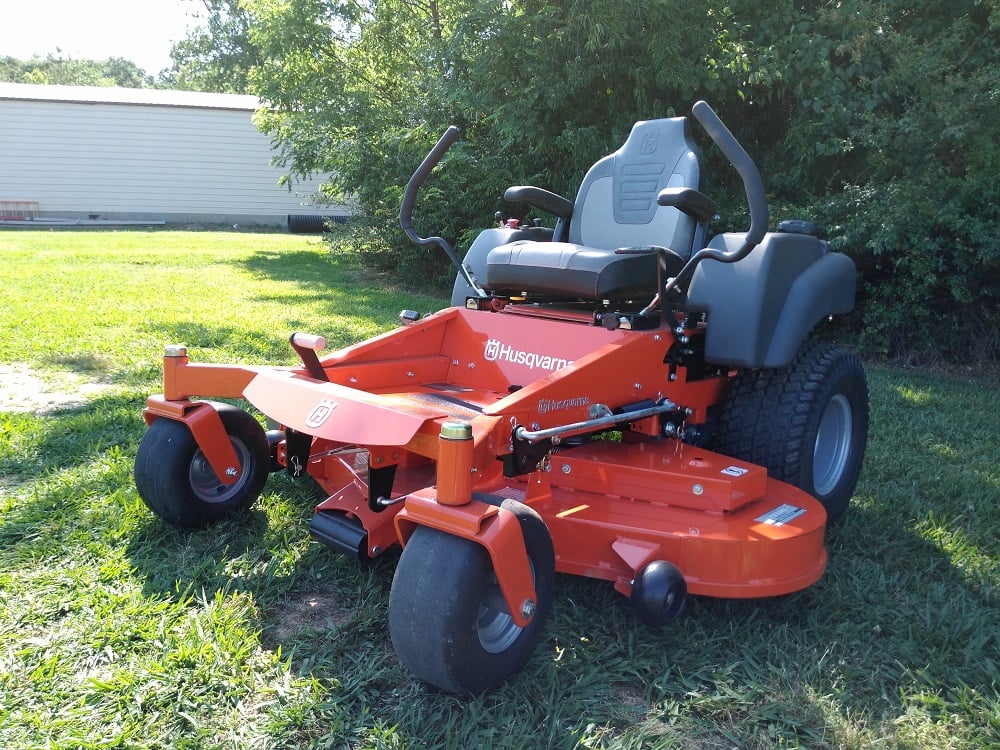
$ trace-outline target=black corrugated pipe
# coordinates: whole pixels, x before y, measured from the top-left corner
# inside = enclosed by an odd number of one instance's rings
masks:
[[[345,215],[334,215],[288,214],[287,219],[288,232],[293,233],[302,233],[319,234],[324,232],[328,223],[345,224],[349,217]]]

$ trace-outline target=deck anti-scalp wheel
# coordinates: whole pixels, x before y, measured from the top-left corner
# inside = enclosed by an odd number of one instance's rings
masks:
[[[242,467],[240,477],[233,484],[225,484],[219,480],[185,423],[162,417],[151,424],[142,438],[137,452],[134,474],[136,486],[142,499],[151,510],[164,520],[176,526],[198,528],[244,510],[251,506],[259,496],[266,480],[270,461],[270,451],[264,430],[249,413],[227,404],[214,403]]]
[[[670,623],[682,614],[686,606],[687,586],[683,575],[677,566],[667,561],[655,560],[646,565],[638,572],[632,585],[631,602],[637,617],[646,624],[653,627],[659,627]]]
[[[397,566],[392,585],[389,606],[389,628],[394,647],[402,663],[419,678],[443,690],[459,694],[476,694],[498,686],[524,666],[541,637],[551,600],[554,577],[554,556],[552,542],[545,524],[535,511],[516,501],[504,500],[501,507],[514,513],[520,523],[532,569],[537,597],[533,619],[522,629],[512,620],[502,595],[487,550],[479,544],[427,527],[418,527],[405,546]]]
[[[722,413],[714,447],[721,453],[765,466],[770,476],[797,486],[816,497],[826,508],[829,523],[837,521],[845,512],[859,476],[866,445],[869,415],[867,382],[861,362],[851,353],[827,343],[807,343],[802,346],[791,364],[784,368],[741,371],[735,378]]]

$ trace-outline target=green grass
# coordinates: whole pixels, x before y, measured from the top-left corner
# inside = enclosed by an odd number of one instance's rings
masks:
[[[310,541],[305,527],[318,493],[309,485],[273,475],[257,508],[246,516],[202,532],[180,532],[159,522],[143,505],[130,479],[145,396],[159,389],[159,359],[164,343],[187,343],[195,361],[293,362],[286,338],[293,329],[321,333],[336,347],[392,326],[399,308],[434,309],[442,300],[387,290],[313,239],[285,235],[175,232],[0,232],[0,364],[27,363],[57,384],[70,371],[111,386],[83,405],[42,415],[0,412],[0,748],[473,748],[771,748],[1000,748],[1000,569],[1000,430],[996,416],[1000,390],[993,382],[871,367],[872,419],[868,457],[852,510],[830,535],[828,572],[814,587],[793,596],[761,601],[694,600],[683,620],[659,632],[641,627],[609,584],[560,576],[546,636],[525,670],[500,690],[469,700],[438,694],[413,680],[394,657],[385,624],[394,557],[365,569]]]

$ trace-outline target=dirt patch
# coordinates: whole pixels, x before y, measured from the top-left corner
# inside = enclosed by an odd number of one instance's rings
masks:
[[[110,388],[109,384],[92,380],[71,372],[44,375],[23,364],[0,365],[0,412],[15,412],[45,414],[61,409],[82,406],[89,400]]]
[[[279,643],[286,642],[298,636],[335,629],[350,619],[352,612],[346,610],[331,596],[314,591],[296,596],[289,597],[273,616],[274,620],[271,636]]]

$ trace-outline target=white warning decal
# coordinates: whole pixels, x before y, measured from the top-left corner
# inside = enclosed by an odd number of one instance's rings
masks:
[[[754,519],[757,522],[775,526],[781,526],[800,516],[806,512],[805,508],[800,508],[787,504],[783,504]]]

